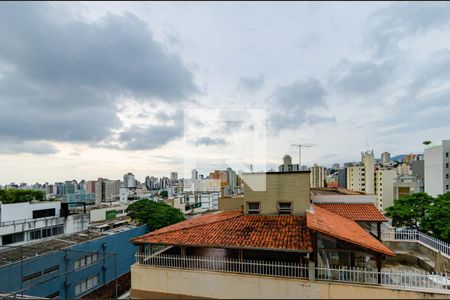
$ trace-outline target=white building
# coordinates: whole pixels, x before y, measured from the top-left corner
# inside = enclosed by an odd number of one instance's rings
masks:
[[[381,164],[384,165],[388,164],[390,160],[390,153],[388,152],[383,152],[381,155]]]
[[[199,193],[186,193],[178,195],[174,198],[173,207],[178,209],[185,214],[195,214],[213,210],[218,210],[218,206],[220,194],[219,192],[201,192]]]
[[[123,186],[126,188],[136,188],[136,184],[135,175],[131,173],[128,173],[123,176]]]
[[[85,215],[79,215],[64,217],[60,215],[61,211],[61,202],[57,201],[44,201],[42,202],[27,202],[4,204],[0,204],[0,245],[20,244],[61,234],[72,233],[77,230],[86,230],[89,220]]]
[[[450,140],[443,140],[441,145],[431,145],[426,148],[424,154],[425,192],[434,197],[441,194],[445,193],[449,191],[450,182],[449,175],[450,171],[449,167],[450,161]]]

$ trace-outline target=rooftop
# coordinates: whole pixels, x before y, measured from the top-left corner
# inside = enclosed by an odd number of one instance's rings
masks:
[[[308,228],[316,231],[336,238],[345,241],[363,248],[369,249],[376,252],[391,256],[396,255],[393,251],[384,245],[360,226],[354,221],[329,211],[316,205],[311,205],[311,211],[307,211],[306,219]]]
[[[136,227],[133,225],[127,225],[100,232],[88,230],[76,233],[54,237],[44,240],[38,241],[38,242],[15,246],[16,245],[8,246],[0,246],[0,266],[6,265],[12,263],[17,262],[21,260],[21,253],[24,260],[56,251],[67,248],[75,244],[78,244],[86,242],[122,231]],[[111,220],[116,222],[117,220]]]
[[[325,188],[312,188],[310,189],[311,195],[366,195],[365,193],[357,191],[353,191],[343,188],[338,187],[336,188],[329,188],[331,187]]]
[[[374,204],[368,203],[319,203],[314,204],[331,212],[339,215],[354,221],[367,222],[386,222],[389,220],[381,214]]]
[[[289,215],[281,216],[243,215],[239,210],[219,213],[204,215],[155,231],[134,239],[133,243],[142,243],[207,247],[236,248],[253,249],[276,250],[302,252],[313,252],[310,233],[306,227],[306,221],[304,216],[293,216]]]

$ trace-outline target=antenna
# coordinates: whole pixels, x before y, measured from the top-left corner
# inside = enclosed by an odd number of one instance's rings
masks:
[[[298,147],[299,153],[299,172],[301,168],[301,149],[304,148],[309,148],[313,146],[317,146],[314,144],[291,144],[291,146],[293,146]]]

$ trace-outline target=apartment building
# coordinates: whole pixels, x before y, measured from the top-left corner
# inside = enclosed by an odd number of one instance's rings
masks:
[[[434,197],[447,192],[450,191],[450,140],[443,140],[440,145],[431,145],[426,148],[424,152],[424,170],[425,192]]]
[[[326,183],[326,168],[321,166],[319,166],[315,164],[309,169],[310,171],[310,186],[313,187],[325,187]]]
[[[394,196],[394,183],[397,176],[397,171],[394,169],[380,168],[375,169],[374,183],[375,189],[375,194],[377,198],[377,206],[380,211],[384,211],[387,207],[393,206]]]
[[[297,298],[301,295],[307,295],[313,298],[319,297],[320,287],[315,287],[311,290],[305,286],[314,285],[313,281],[316,275],[315,269],[331,265],[380,269],[384,257],[396,254],[356,222],[378,223],[388,221],[379,212],[373,204],[368,203],[364,204],[365,209],[351,203],[339,207],[337,213],[310,202],[310,171],[301,172],[274,172],[241,174],[244,186],[243,210],[220,212],[194,217],[186,221],[169,226],[134,239],[133,243],[139,247],[136,264],[132,266],[131,276],[132,280],[131,298],[184,297],[231,298],[241,297],[265,298],[277,292],[279,297]],[[208,289],[200,283],[208,282]],[[252,290],[246,293],[246,286]],[[257,285],[259,289],[250,288]],[[164,277],[164,283],[159,279]]]

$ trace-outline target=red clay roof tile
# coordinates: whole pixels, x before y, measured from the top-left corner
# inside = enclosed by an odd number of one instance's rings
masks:
[[[379,212],[377,208],[373,204],[369,203],[317,203],[315,205],[325,209],[339,215],[355,221],[368,222],[384,222],[389,221],[384,215]]]
[[[312,246],[310,233],[306,226],[306,221],[304,216],[276,216],[244,215],[237,211],[200,216],[159,230],[134,239],[133,243],[146,243],[172,245],[199,246],[231,248],[264,249],[292,251],[312,252]]]
[[[308,228],[336,238],[359,246],[380,253],[391,256],[396,255],[393,251],[379,241],[367,232],[354,221],[346,218],[315,205],[311,205],[312,211],[308,211],[306,217],[306,223]]]

